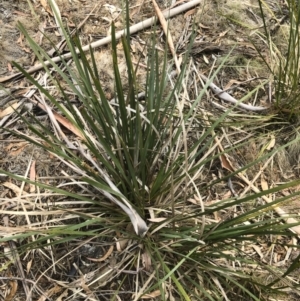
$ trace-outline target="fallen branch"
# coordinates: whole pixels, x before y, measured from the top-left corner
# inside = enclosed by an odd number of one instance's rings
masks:
[[[232,96],[225,92],[214,84],[213,82],[209,83],[209,87],[210,87],[214,94],[224,101],[232,103],[238,107],[243,109],[255,112],[267,110],[268,109],[267,107],[257,106],[248,105],[243,103],[239,103],[239,101],[232,97]],[[207,77],[202,74],[200,74],[200,76],[206,83],[210,80]]]
[[[162,13],[166,19],[170,18],[187,10],[201,3],[203,0],[193,0],[189,2],[172,9],[167,10]],[[71,59],[72,53],[70,52],[63,55],[52,58],[51,61],[45,61],[44,64],[39,64],[25,71],[30,74],[31,74],[44,68],[44,65],[49,66],[52,62],[57,63],[63,60]],[[155,16],[151,18],[147,19],[138,23],[134,25],[129,28],[129,34],[134,34],[153,25],[157,20]],[[107,44],[111,42],[112,36],[107,37],[87,45],[82,48],[83,51],[87,51],[91,48],[93,49]],[[0,78],[0,83],[8,81],[12,79],[17,78],[24,76],[20,71],[18,73],[8,76]],[[116,40],[120,39],[122,36],[127,34],[126,29],[116,33]],[[79,53],[78,49],[76,53]]]

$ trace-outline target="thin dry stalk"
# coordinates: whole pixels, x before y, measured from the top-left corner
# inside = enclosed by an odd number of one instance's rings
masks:
[[[12,254],[14,263],[22,279],[22,283],[24,291],[28,301],[32,300],[31,295],[31,291],[26,281],[24,280],[26,279],[22,264],[20,258],[15,242],[12,240],[9,241],[9,246]],[[9,220],[8,215],[5,215],[3,218],[3,222],[5,226],[5,227],[9,227]]]
[[[217,96],[224,101],[232,103],[238,107],[243,109],[255,112],[263,111],[268,109],[267,107],[257,106],[248,105],[243,103],[239,103],[239,101],[232,97],[232,96],[225,92],[214,84],[213,82],[209,83],[209,86],[213,92]],[[199,72],[200,77],[207,83],[209,80],[207,77],[200,73]]]

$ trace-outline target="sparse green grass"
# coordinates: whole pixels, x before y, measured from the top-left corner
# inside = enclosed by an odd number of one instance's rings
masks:
[[[90,50],[91,62],[83,52],[78,38],[70,39],[68,32],[64,31],[69,49],[72,53],[73,67],[63,61],[62,65],[55,64],[33,40],[20,24],[21,29],[40,61],[45,57],[52,63],[45,68],[49,81],[56,89],[55,96],[19,66],[14,64],[39,91],[49,105],[72,125],[72,133],[67,135],[49,114],[52,124],[50,129],[33,115],[20,118],[32,134],[28,135],[6,128],[5,130],[48,151],[73,172],[68,181],[68,189],[29,181],[27,177],[20,177],[1,170],[17,181],[36,184],[45,196],[50,190],[58,200],[53,204],[48,204],[49,220],[42,214],[44,205],[22,199],[23,212],[19,211],[27,220],[20,231],[7,236],[0,241],[19,240],[21,245],[17,250],[21,256],[36,252],[45,258],[45,275],[61,267],[62,259],[75,256],[74,241],[84,244],[91,240],[107,250],[113,245],[114,251],[100,271],[95,271],[91,279],[85,278],[69,296],[69,300],[118,300],[118,294],[123,301],[125,290],[129,299],[138,300],[147,294],[157,300],[270,300],[282,295],[286,287],[296,289],[290,274],[297,268],[297,261],[285,269],[276,267],[259,257],[260,242],[281,248],[296,247],[289,240],[297,234],[286,230],[292,226],[273,214],[273,205],[278,206],[300,193],[296,192],[284,197],[277,196],[272,203],[261,203],[260,199],[298,185],[300,181],[289,182],[257,193],[249,191],[244,196],[221,195],[213,191],[219,187],[224,187],[229,179],[240,179],[241,174],[246,175],[251,167],[264,163],[278,152],[298,142],[292,141],[262,154],[252,162],[242,167],[236,167],[232,173],[222,171],[221,163],[233,157],[250,139],[233,144],[223,152],[217,142],[226,126],[227,117],[233,112],[234,107],[212,121],[208,121],[207,112],[199,109],[208,85],[199,92],[198,98],[187,104],[182,86],[187,82],[186,72],[190,58],[186,56],[181,73],[173,82],[169,75],[167,55],[162,64],[155,49],[155,36],[149,44],[149,55],[148,70],[143,99],[137,98],[142,84],[137,82],[127,38],[121,40],[126,60],[127,72],[127,83],[122,82],[118,67],[117,42],[114,38],[112,43],[115,83],[115,98],[113,102],[106,98],[99,82],[98,71],[92,50]],[[241,115],[230,125],[237,127],[249,118]],[[63,257],[56,257],[56,248],[64,248],[69,251]],[[250,138],[254,141],[261,139],[253,134]],[[34,222],[34,214],[40,218],[39,222]],[[288,236],[288,242],[278,238]],[[75,96],[76,104],[72,100],[70,95]],[[10,215],[17,213],[11,208]],[[221,64],[213,76],[222,68]]]

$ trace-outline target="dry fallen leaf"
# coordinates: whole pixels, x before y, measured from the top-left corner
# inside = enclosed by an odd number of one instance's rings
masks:
[[[18,44],[22,47],[24,47],[23,40],[24,40],[24,36],[21,32],[20,35],[17,41],[17,45]]]
[[[13,157],[18,156],[29,143],[27,142],[20,142],[18,143],[12,143],[8,145],[5,149],[5,151],[9,153],[9,155]]]
[[[112,253],[114,248],[113,244],[112,247],[111,245],[107,252],[103,257],[99,258],[91,258],[87,257],[87,259],[89,259],[91,261],[96,262],[100,262],[105,261]]]
[[[186,12],[184,15],[185,18],[195,13],[196,11],[195,7],[194,9],[192,9]]]
[[[262,252],[260,247],[256,245],[252,245],[252,247],[260,257],[262,260],[264,257],[264,256]]]
[[[269,189],[267,181],[265,180],[263,175],[261,175],[261,187],[263,191],[265,191]]]
[[[13,69],[11,63],[8,62],[7,65],[8,72],[12,72]]]
[[[226,35],[229,31],[230,30],[226,30],[218,35],[220,36],[218,37],[222,37]]]
[[[204,29],[208,29],[211,27],[206,26],[199,22],[198,25],[200,27]]]
[[[274,135],[271,135],[271,138],[269,143],[267,147],[266,146],[266,150],[270,150],[275,146],[276,140]]]
[[[44,9],[47,11],[48,6],[47,1],[48,0],[40,0],[40,2]]]
[[[17,102],[13,104],[2,111],[0,111],[0,119],[12,113],[20,106],[22,102]]]
[[[154,223],[158,223],[166,220],[167,219],[162,217],[160,218],[151,218],[147,220]]]
[[[31,181],[35,181],[36,179],[36,173],[35,169],[36,161],[32,161],[32,164],[30,170],[30,179]],[[34,191],[35,193],[36,186],[33,184],[29,184],[30,186],[29,192],[33,193]]]
[[[3,184],[2,182],[2,185],[10,189],[17,195],[18,195],[22,192],[23,195],[27,195],[27,192],[23,191],[16,185],[12,183],[8,182],[4,182]]]
[[[56,301],[61,301],[65,300],[65,298],[69,295],[69,291],[67,288],[57,299]]]
[[[153,292],[152,293],[146,294],[141,297],[141,299],[150,299],[160,296],[161,294],[160,290],[157,290]]]
[[[29,260],[26,266],[26,271],[28,275],[30,271],[32,266],[33,260],[32,258],[31,260]]]
[[[148,255],[150,254],[146,251],[144,251],[144,253],[142,255],[142,263],[145,268],[146,271],[150,271],[151,269],[151,256]]]
[[[10,285],[9,294],[5,297],[4,301],[10,301],[14,300],[14,298],[16,294],[18,286],[18,285],[17,281],[9,281],[9,287]]]
[[[129,241],[129,239],[125,238],[120,238],[116,243],[116,248],[118,252],[120,252],[124,250],[127,246]]]
[[[197,205],[198,203],[195,199],[191,198],[190,197],[187,201],[193,204]]]
[[[234,84],[239,85],[243,82],[239,81],[236,81],[238,80],[231,79],[231,81],[230,79],[224,88],[224,91],[226,91],[230,89]]]
[[[66,118],[57,113],[58,112],[52,111],[53,114],[56,120],[65,127],[79,137],[84,140],[86,140],[85,139],[82,133]],[[47,112],[47,110],[45,106],[41,104],[38,104],[39,107],[46,112]]]
[[[231,163],[225,154],[221,154],[223,155],[220,155],[221,164],[222,168],[223,168],[231,172],[234,172],[235,171]]]

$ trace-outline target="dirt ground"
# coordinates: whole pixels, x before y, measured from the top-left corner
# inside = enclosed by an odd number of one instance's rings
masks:
[[[169,24],[177,54],[184,54],[190,41],[188,34],[195,20],[197,34],[191,53],[197,67],[207,76],[216,69],[223,59],[232,51],[216,79],[216,84],[223,89],[227,89],[237,100],[269,77],[269,71],[263,63],[261,58],[257,53],[258,48],[265,60],[270,60],[269,53],[266,44],[255,34],[261,24],[257,0],[215,0],[203,2],[196,7],[171,19]],[[32,88],[24,78],[3,80],[17,72],[11,61],[16,62],[26,70],[38,64],[37,59],[18,27],[20,21],[30,36],[44,49],[50,52],[62,40],[52,12],[45,0],[1,0],[0,5],[0,84],[9,94],[0,91],[0,124],[28,133],[26,127],[13,114],[7,115],[1,113],[11,105],[22,101],[23,111],[30,110],[46,122],[45,115],[37,108],[31,106],[25,96]],[[56,0],[64,22],[72,31],[84,21],[78,32],[82,43],[86,45],[109,35],[111,23],[114,20],[117,30],[121,30],[124,26],[122,5],[125,1],[117,0],[78,1]],[[34,160],[36,177],[52,185],[61,184],[61,172],[72,173],[61,162],[48,153],[22,140],[18,140],[0,129],[0,168],[9,172],[22,176],[26,174],[29,166]],[[297,178],[299,174],[299,150],[295,147],[287,154],[284,150],[276,157],[272,169],[266,171],[260,182],[261,187],[272,187],[279,183]],[[61,262],[57,268],[59,272],[55,275],[48,274],[40,278],[39,287],[50,296],[61,296],[57,300],[64,300],[62,287],[54,285],[50,292],[48,280],[52,277],[57,283],[67,280],[72,272],[72,265],[80,253],[88,257],[102,256],[105,251],[93,248],[92,244],[85,243],[72,256]],[[106,95],[110,99],[114,97],[113,73],[110,44],[95,49],[95,56],[100,72],[100,79]],[[149,41],[151,30],[147,29],[131,36],[131,49],[134,63],[139,62],[138,79],[142,87],[145,80],[147,60],[147,52],[145,45]],[[284,1],[269,0],[270,10],[265,14],[279,49],[284,46],[282,36],[284,32],[286,8]],[[151,1],[143,0],[130,1],[130,23],[134,24],[153,16],[154,12]],[[4,199],[8,200],[20,192],[15,181],[4,175],[0,175],[1,209],[7,208],[9,201],[5,204]],[[250,143],[238,155],[240,164],[247,164],[257,157],[263,146],[270,137],[265,136],[260,142]],[[21,285],[14,293],[14,284],[0,279],[0,300],[25,300]],[[40,274],[37,266],[47,266],[31,253],[31,257],[22,257],[23,268],[33,280]],[[265,86],[257,91],[255,105],[266,106],[270,105],[269,92]],[[156,30],[159,37],[157,47],[163,51],[165,44],[165,39],[160,26]],[[16,268],[12,267],[8,269],[0,268],[0,275],[18,276]],[[298,214],[300,202],[296,201],[288,204],[285,209]],[[157,2],[162,10],[180,1],[171,1],[161,0]],[[120,68],[122,76],[126,78],[126,70],[122,54],[120,54]],[[63,257],[69,250],[63,250],[63,246],[59,246],[54,256]],[[220,114],[218,109],[204,102],[203,106],[209,108],[212,113]],[[83,273],[99,268],[98,264],[90,264]],[[222,185],[214,189],[216,194],[225,195]],[[23,221],[12,218],[11,224],[21,226]],[[284,143],[287,137],[280,136],[275,143]],[[195,100],[197,92],[191,88],[190,97]],[[25,185],[24,191],[30,193],[31,189],[30,185]],[[33,75],[37,78],[44,72],[40,70]],[[36,295],[33,300],[47,300]],[[296,258],[296,250],[289,259]],[[278,255],[278,262],[284,259]],[[129,296],[125,296],[123,300],[128,300]],[[287,189],[286,194],[293,192]],[[252,174],[257,174],[255,168]],[[51,195],[47,201],[51,202]],[[78,241],[73,244],[79,246]],[[32,269],[33,260],[36,260]],[[1,248],[5,249],[4,243]]]

